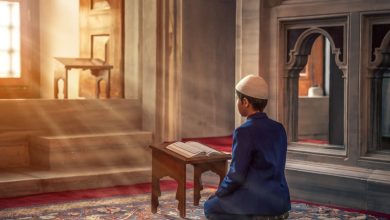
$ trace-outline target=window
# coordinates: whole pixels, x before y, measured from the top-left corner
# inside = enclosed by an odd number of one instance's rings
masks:
[[[348,139],[346,133],[347,99],[347,77],[348,73],[347,62],[347,47],[346,36],[348,35],[347,20],[345,16],[326,20],[298,20],[294,21],[288,20],[281,22],[283,35],[280,40],[282,46],[279,51],[285,59],[279,61],[281,66],[279,73],[283,75],[280,79],[280,93],[282,97],[278,103],[281,110],[278,114],[286,128],[290,152],[310,152],[329,155],[330,154],[343,157],[347,154],[346,148]]]
[[[382,114],[381,135],[382,133],[381,148],[384,150],[390,150],[390,72],[385,72],[383,76],[382,87]]]
[[[344,93],[342,74],[334,61],[335,57],[330,51],[330,41],[320,34],[315,40],[312,46],[310,54],[306,65],[304,68],[305,74],[300,73],[298,89],[299,94],[298,103],[298,137],[295,141],[304,143],[308,143],[343,146],[343,117],[344,113],[343,108],[343,91]]]
[[[0,0],[0,88],[0,98],[38,98],[40,95],[40,77],[39,72],[40,68],[39,20],[39,0]]]
[[[303,143],[310,143],[322,145],[335,145],[342,146],[344,137],[343,134],[343,92],[344,92],[342,75],[334,61],[335,57],[330,51],[330,43],[328,39],[321,35],[314,40],[306,66],[304,67],[305,75],[299,74],[299,83],[298,87],[299,91],[298,106],[298,137],[294,140]]]
[[[20,41],[21,43],[20,34],[20,6],[19,2],[0,1],[0,42],[2,42],[0,45],[0,78],[20,78],[21,74],[21,58]]]
[[[390,46],[390,18],[388,14],[372,14],[364,17],[363,40],[368,43],[364,44],[363,48],[372,53],[362,54],[362,59],[366,61],[362,66],[362,69],[368,71],[362,76],[364,93],[362,93],[364,103],[362,110],[364,120],[362,124],[363,134],[362,142],[365,143],[361,153],[377,158],[379,157],[383,159],[390,160],[390,92],[390,59],[388,59]]]
[[[304,74],[301,72],[299,76],[299,83],[298,87],[299,91],[298,106],[298,140],[295,141],[303,142],[323,144],[328,142],[329,125],[328,121],[329,109],[329,98],[328,93],[324,88],[324,80],[325,76],[324,67],[324,38],[320,35],[314,42],[306,65],[304,68]]]

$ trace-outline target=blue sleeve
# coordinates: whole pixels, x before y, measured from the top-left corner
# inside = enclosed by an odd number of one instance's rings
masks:
[[[252,150],[253,148],[249,132],[244,129],[239,128],[234,131],[233,138],[232,154],[232,158],[229,170],[227,174],[222,182],[219,186],[215,194],[219,197],[225,196],[231,193],[241,186],[244,183],[247,173],[252,157]]]

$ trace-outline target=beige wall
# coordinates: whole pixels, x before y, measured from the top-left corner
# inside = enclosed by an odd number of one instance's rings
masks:
[[[236,74],[236,83],[245,76],[251,74],[260,74],[259,69],[259,46],[260,8],[260,0],[237,0],[236,3],[236,59]],[[245,120],[245,118],[241,117],[237,109],[235,111],[235,126],[237,127],[242,124]]]
[[[40,0],[40,31],[41,73],[41,98],[54,98],[54,82],[53,84],[54,71],[58,63],[54,59],[54,57],[79,57],[79,0]],[[69,98],[78,98],[78,70],[71,70],[69,78]]]
[[[183,1],[183,43],[182,96],[181,112],[182,120],[182,137],[197,137],[226,135],[231,134],[234,127],[234,110],[235,106],[234,99],[235,69],[235,8],[236,4],[234,0],[226,1],[195,0],[197,1]]]
[[[157,111],[159,111],[156,107],[156,74],[157,68],[156,63],[157,31],[157,27],[156,23],[157,15],[157,0],[143,0],[141,8],[142,8],[142,26],[140,35],[142,40],[141,52],[140,56],[142,60],[141,65],[142,77],[142,81],[140,84],[142,87],[142,128],[149,131],[156,132],[156,117]]]
[[[125,46],[124,56],[125,61],[124,65],[125,83],[125,98],[132,99],[139,99],[141,90],[140,81],[141,76],[140,73],[140,53],[139,47],[140,41],[139,37],[140,33],[140,16],[142,15],[140,9],[142,2],[139,0],[125,0],[124,30],[125,32],[124,38]]]
[[[260,0],[242,0],[242,24],[237,24],[241,29],[241,46],[242,50],[241,57],[241,67],[239,70],[242,75],[255,74],[259,74],[259,20],[260,12],[259,14],[260,4]]]

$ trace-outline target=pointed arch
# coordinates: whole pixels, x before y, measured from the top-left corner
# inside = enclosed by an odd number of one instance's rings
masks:
[[[375,48],[374,51],[375,58],[373,62],[370,65],[372,69],[384,68],[385,67],[390,67],[390,31],[388,31],[384,37],[379,48]]]
[[[289,141],[293,142],[298,140],[298,105],[299,77],[302,70],[307,64],[310,53],[315,40],[320,36],[323,36],[329,40],[331,53],[334,55],[334,62],[340,71],[341,76],[343,79],[343,96],[342,100],[343,104],[343,110],[342,130],[345,130],[346,119],[345,115],[347,110],[346,102],[347,74],[347,52],[345,48],[346,44],[346,24],[335,23],[334,26],[327,26],[323,24],[315,25],[315,23],[309,22],[305,23],[308,27],[306,28],[295,29],[297,33],[293,33],[284,36],[287,37],[287,41],[292,43],[292,47],[287,50],[289,60],[285,62],[284,67],[284,86],[286,89],[284,94],[287,102],[287,106],[284,110],[284,115]],[[343,140],[341,145],[346,145],[346,140],[345,135],[343,135]],[[295,31],[291,28],[287,28],[286,31]],[[295,39],[289,39],[289,36],[297,38]]]
[[[321,35],[325,36],[329,40],[331,49],[331,53],[335,55],[335,63],[341,70],[345,69],[346,65],[344,61],[340,60],[341,49],[336,47],[333,38],[330,33],[323,29],[318,27],[313,27],[315,28],[310,28],[304,31],[298,38],[293,48],[289,53],[290,58],[287,64],[287,69],[290,70],[289,75],[296,77],[299,72],[304,68],[307,63],[308,55],[310,54],[312,46],[315,40]],[[343,70],[343,77],[345,77],[346,72]]]

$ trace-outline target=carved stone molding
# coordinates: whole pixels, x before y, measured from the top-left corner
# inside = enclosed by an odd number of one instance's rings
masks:
[[[362,47],[364,48],[366,52],[363,56],[364,62],[365,67],[368,71],[366,75],[369,78],[375,77],[379,77],[382,75],[383,71],[390,67],[390,16],[388,11],[382,11],[384,12],[370,13],[366,13],[362,15],[363,39],[363,43]]]
[[[311,47],[318,36],[322,35],[326,37],[330,41],[331,51],[335,56],[335,61],[337,66],[342,70],[346,70],[346,62],[344,58],[345,55],[342,53],[343,49],[343,44],[339,45],[337,48],[335,42],[333,39],[335,36],[338,40],[340,38],[344,38],[344,36],[338,36],[345,32],[339,33],[339,35],[331,34],[327,31],[321,28],[316,27],[307,29],[300,34],[296,41],[295,45],[292,50],[288,51],[289,60],[286,65],[286,69],[294,71],[289,71],[289,78],[293,75],[298,78],[300,70],[304,68],[307,63],[307,58],[311,51]],[[346,77],[345,73],[347,72],[343,71],[343,77]],[[290,39],[287,40],[290,42]]]
[[[379,48],[374,48],[374,54],[375,58],[373,62],[370,63],[370,68],[373,69],[377,69],[386,68],[390,67],[390,28],[383,39]],[[372,33],[373,35],[375,34],[373,33]]]

